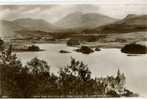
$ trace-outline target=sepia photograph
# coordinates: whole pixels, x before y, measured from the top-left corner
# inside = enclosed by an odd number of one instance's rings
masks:
[[[110,4],[101,3],[95,4],[22,4],[8,4],[0,5],[0,98],[15,98],[111,98],[118,97],[116,98],[127,97],[147,97],[147,3],[137,4],[130,3],[124,4],[111,2]]]

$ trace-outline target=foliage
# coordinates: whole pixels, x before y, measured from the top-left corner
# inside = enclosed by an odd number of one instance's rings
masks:
[[[27,65],[31,70],[33,73],[45,72],[49,72],[49,67],[46,61],[38,59],[36,56],[35,58],[33,58],[29,63],[28,61]]]
[[[1,73],[0,77],[2,89],[1,95],[7,96],[10,97],[30,97],[36,95],[44,90],[46,90],[41,87],[44,83],[44,85],[48,86],[49,78],[50,77],[49,72],[49,68],[46,62],[38,59],[36,58],[32,59],[29,63],[28,61],[29,66],[22,66],[21,62],[17,59],[16,54],[12,54],[12,47],[10,44],[10,47],[6,50],[4,50],[0,56],[0,69]],[[33,70],[31,74],[30,69],[32,69]]]
[[[69,79],[65,77],[70,77],[70,76],[74,78],[72,79],[77,79],[85,81],[89,80],[91,76],[91,73],[88,67],[86,67],[88,66],[82,63],[84,62],[77,61],[73,58],[71,58],[71,64],[65,67],[66,68],[61,68],[60,73],[61,80],[62,79]]]
[[[88,67],[88,66],[84,64],[84,63],[77,60],[73,58],[71,58],[71,60],[70,65],[68,65],[65,67],[60,69],[59,75],[60,89],[61,89],[63,93],[62,94],[66,96],[67,95],[78,96],[82,96],[84,97],[86,95],[91,96],[98,95],[102,95],[104,92],[105,85],[104,87],[103,83],[97,83],[97,81],[96,80],[91,78],[91,72]]]
[[[108,95],[112,97],[119,97],[121,96],[114,91],[115,90],[109,90],[111,91],[107,92],[107,96]]]
[[[20,67],[22,66],[21,62],[17,59],[16,54],[12,54],[12,45],[10,45],[9,48],[3,51],[2,52],[1,56],[0,56],[2,64],[7,65],[14,65]]]

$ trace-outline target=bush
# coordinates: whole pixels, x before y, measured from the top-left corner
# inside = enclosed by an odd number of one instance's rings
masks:
[[[72,58],[71,57],[71,61],[70,65],[66,66],[65,68],[61,68],[59,72],[60,86],[60,90],[62,90],[62,94],[65,95],[83,95],[83,94],[85,95],[89,93],[89,94],[94,92],[94,89],[92,92],[91,89],[93,89],[93,84],[91,80],[91,73],[88,67],[86,66],[88,65],[83,64],[83,62],[78,61]]]
[[[114,91],[115,90],[109,90],[111,91],[107,92],[107,95],[111,97],[119,97],[121,96]]]
[[[64,79],[68,79],[67,77],[71,77],[69,76],[74,77],[69,79],[73,79],[79,79],[85,81],[89,80],[91,76],[91,73],[87,65],[83,64],[83,62],[78,61],[73,58],[71,58],[71,64],[65,67],[66,68],[61,68],[59,73],[61,78]]]
[[[125,94],[123,94],[123,96],[130,97],[138,97],[139,95],[130,91],[127,89],[125,89]]]
[[[27,64],[28,68],[30,68],[33,73],[45,72],[49,72],[49,68],[50,69],[46,61],[38,59],[36,56],[35,58],[34,58],[29,62]]]

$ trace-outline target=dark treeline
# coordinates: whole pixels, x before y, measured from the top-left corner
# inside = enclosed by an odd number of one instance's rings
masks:
[[[121,77],[119,71],[116,78],[111,76],[107,78],[104,78],[100,80],[91,78],[91,72],[88,67],[88,66],[81,62],[73,58],[71,58],[71,63],[63,68],[60,69],[58,73],[59,74],[58,76],[52,73],[50,73],[50,69],[47,63],[43,60],[37,59],[39,58],[34,58],[24,66],[17,58],[16,56],[17,55],[12,53],[12,46],[11,46],[6,50],[2,51],[0,57],[0,95],[1,97],[5,96],[10,97],[33,97],[37,96],[41,97],[45,96],[52,97],[111,97],[132,96],[136,96],[134,93],[124,88],[123,92],[121,92],[114,90],[118,87],[115,87],[114,83],[110,85],[109,82],[113,82],[115,82],[118,86],[121,82]],[[112,88],[108,90],[107,85],[112,86]]]

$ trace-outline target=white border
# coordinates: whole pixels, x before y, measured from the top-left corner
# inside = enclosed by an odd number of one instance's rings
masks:
[[[147,0],[113,0],[113,3],[112,1],[111,3],[112,0],[0,0],[0,5],[5,5],[9,4],[13,5],[11,4],[15,5],[13,4],[17,5],[21,4],[25,5],[23,4],[30,4],[28,5],[32,4],[30,5],[35,4],[138,4],[136,5],[141,4],[147,4]]]

